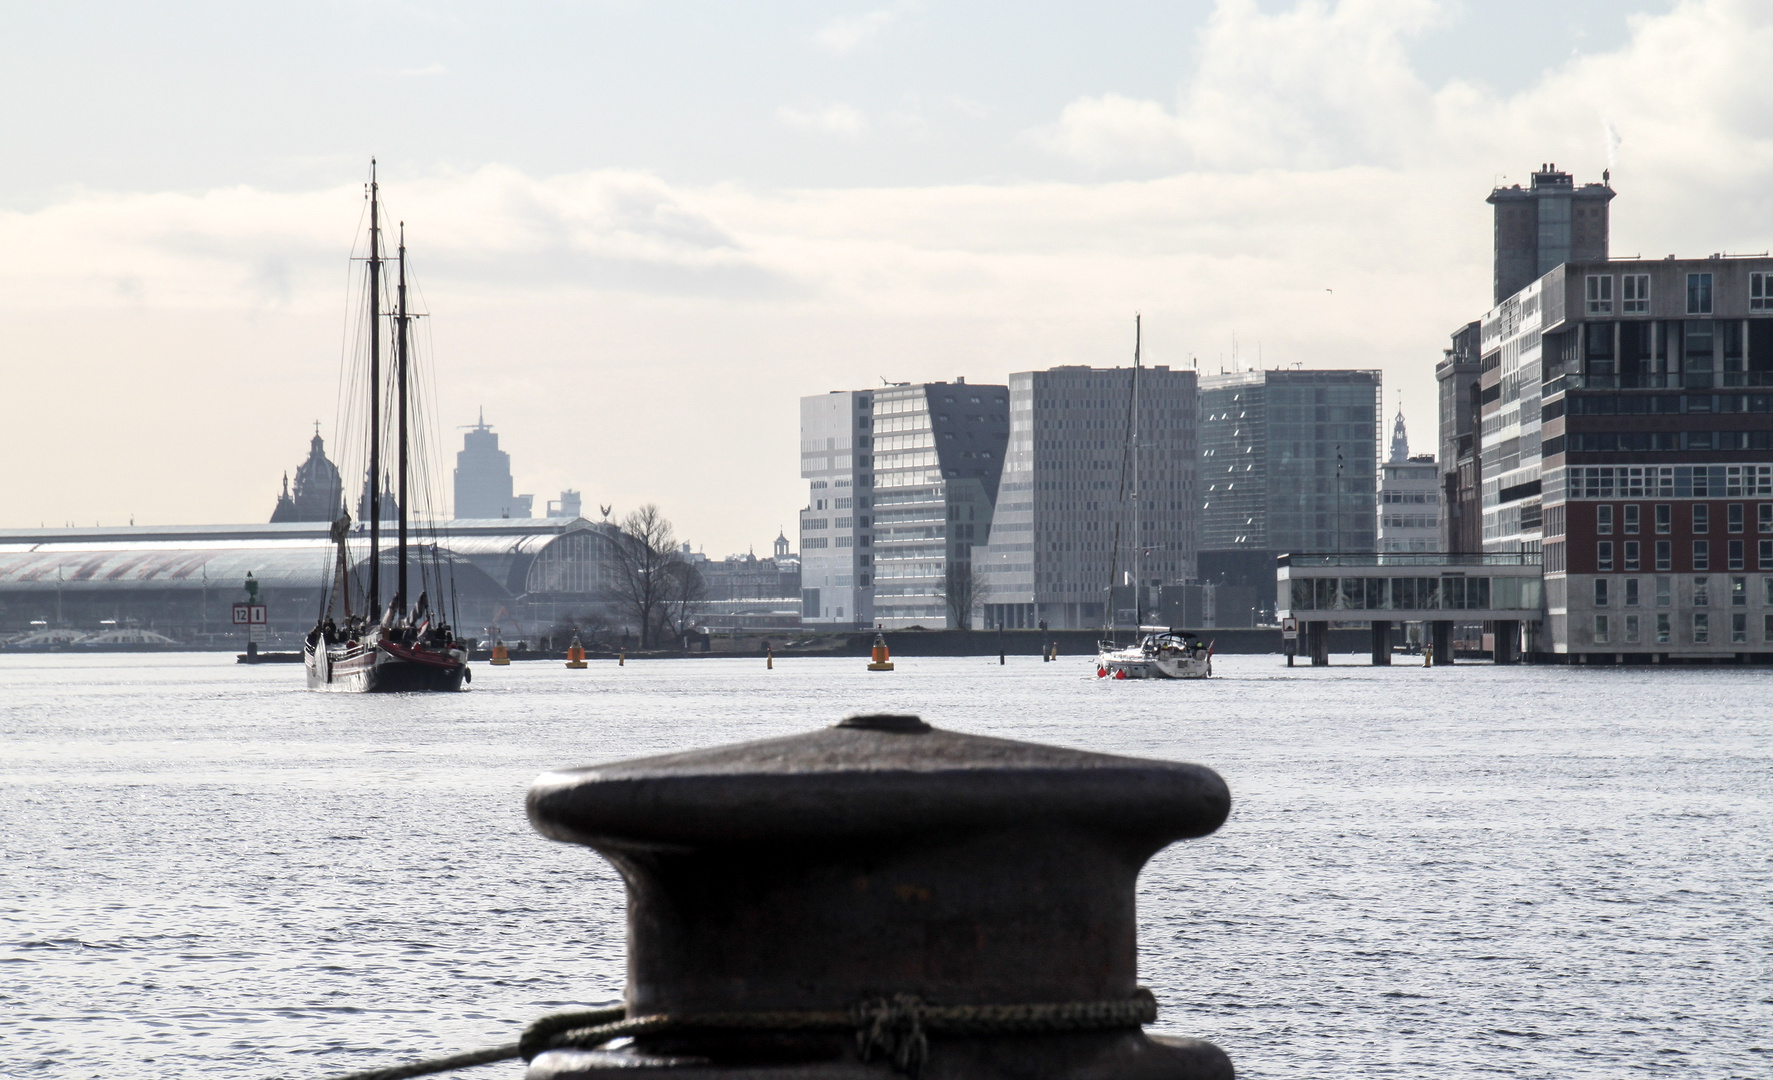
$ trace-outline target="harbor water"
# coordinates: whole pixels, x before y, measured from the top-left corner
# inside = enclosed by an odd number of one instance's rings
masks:
[[[720,659],[477,666],[467,694],[381,697],[307,693],[298,666],[237,666],[228,655],[18,656],[0,656],[0,1078],[309,1077],[508,1041],[525,1021],[554,1008],[616,999],[624,981],[624,898],[620,880],[595,853],[536,837],[522,813],[527,783],[546,769],[796,733],[858,711],[907,711],[961,731],[1208,764],[1227,778],[1236,804],[1219,834],[1161,852],[1140,879],[1140,973],[1162,1006],[1156,1030],[1210,1038],[1229,1051],[1242,1077],[1769,1077],[1773,1065],[1773,672],[1750,669],[1371,668],[1342,656],[1332,668],[1284,668],[1277,657],[1220,657],[1214,681],[1098,682],[1088,658],[900,658],[895,673],[867,673],[864,659]],[[507,1063],[458,1075],[512,1080],[522,1067]]]

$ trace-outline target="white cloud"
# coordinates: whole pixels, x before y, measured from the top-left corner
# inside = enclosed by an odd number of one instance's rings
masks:
[[[814,34],[814,41],[823,50],[836,55],[847,54],[869,39],[875,36],[900,18],[903,11],[902,5],[870,11],[860,15],[833,20]]]
[[[869,119],[861,110],[845,104],[835,103],[816,109],[808,110],[785,106],[777,110],[777,117],[780,122],[796,128],[831,133],[850,139],[858,139],[869,130]]]
[[[1216,368],[1233,335],[1268,362],[1382,368],[1419,432],[1434,424],[1433,366],[1450,331],[1488,306],[1491,181],[1550,160],[1594,180],[1615,152],[1614,251],[1693,254],[1773,248],[1773,84],[1760,70],[1773,49],[1773,11],[1747,0],[1698,0],[1631,21],[1631,39],[1611,53],[1582,56],[1509,97],[1457,82],[1432,87],[1410,68],[1400,43],[1438,15],[1432,4],[1376,1],[1301,5],[1269,17],[1243,2],[1224,3],[1204,33],[1213,53],[1173,107],[1117,96],[1072,103],[1044,134],[1055,150],[1104,170],[1175,162],[1171,175],[1124,181],[773,191],[728,184],[684,186],[631,170],[539,177],[500,167],[385,184],[394,212],[405,219],[433,316],[444,408],[455,418],[484,401],[513,451],[522,491],[581,487],[590,501],[660,501],[710,551],[738,550],[790,520],[800,497],[793,436],[797,395],[893,378],[986,380],[1059,363],[1124,363],[1133,309],[1144,311],[1150,361]],[[0,298],[16,401],[61,402],[70,370],[82,380],[76,411],[31,410],[0,426],[0,456],[34,463],[8,476],[4,502],[17,516],[90,519],[98,506],[159,505],[158,520],[263,517],[273,478],[299,458],[305,421],[330,414],[346,256],[362,204],[359,184],[306,193],[229,189],[199,194],[79,194],[36,212],[0,214]],[[870,128],[860,111],[834,106],[783,115],[784,122],[857,138]],[[219,386],[253,403],[250,425],[215,403]],[[145,415],[164,455],[139,455]],[[151,467],[167,456],[187,464],[169,481]],[[217,509],[215,493],[239,491],[241,502]]]

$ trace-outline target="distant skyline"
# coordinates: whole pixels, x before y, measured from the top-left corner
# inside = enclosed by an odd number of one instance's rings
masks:
[[[1090,5],[466,4],[341,2],[301,6],[0,2],[0,136],[10,152],[0,183],[0,357],[5,367],[0,525],[263,521],[320,419],[330,448],[347,267],[369,156],[379,156],[389,209],[405,221],[435,346],[445,478],[464,425],[484,404],[522,492],[584,491],[586,505],[658,503],[685,537],[716,556],[766,544],[805,501],[797,466],[799,396],[896,380],[1003,381],[1012,370],[1130,362],[1132,312],[1145,314],[1147,362],[1214,370],[1242,362],[1383,369],[1387,421],[1401,399],[1418,449],[1432,448],[1435,363],[1450,331],[1489,306],[1489,190],[1552,160],[1585,182],[1612,168],[1614,254],[1689,255],[1773,248],[1770,55],[1773,11],[1745,0],[1635,4],[1373,0]]]

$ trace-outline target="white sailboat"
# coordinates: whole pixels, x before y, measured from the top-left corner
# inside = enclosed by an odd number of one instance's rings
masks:
[[[1100,678],[1129,679],[1198,679],[1212,676],[1212,645],[1202,643],[1194,633],[1167,627],[1143,625],[1145,584],[1143,574],[1144,538],[1140,527],[1139,448],[1141,349],[1141,318],[1135,315],[1135,352],[1129,408],[1128,436],[1122,471],[1122,494],[1132,506],[1132,583],[1134,592],[1134,621],[1138,634],[1138,643],[1123,647],[1112,638],[1115,615],[1113,596],[1120,544],[1120,524],[1117,520],[1104,606],[1107,640],[1098,641],[1097,674]]]

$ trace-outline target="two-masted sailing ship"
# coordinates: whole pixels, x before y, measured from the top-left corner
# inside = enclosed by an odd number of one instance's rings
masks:
[[[308,688],[351,692],[461,690],[469,680],[466,643],[457,639],[440,605],[433,606],[431,596],[453,595],[446,556],[432,534],[430,544],[413,544],[412,497],[430,486],[414,482],[412,343],[403,224],[398,246],[395,310],[382,311],[387,262],[381,237],[379,188],[373,160],[368,188],[369,222],[364,331],[367,386],[367,488],[359,514],[365,521],[354,534],[351,519],[343,510],[331,529],[333,549],[317,623],[303,644]],[[383,521],[390,502],[396,525],[393,589],[383,603]],[[393,412],[396,483],[392,501],[384,489],[384,417]],[[384,331],[391,339],[394,364],[394,401],[383,399],[382,347]],[[353,539],[367,539],[367,558],[361,566],[352,558]],[[344,400],[352,401],[358,372],[347,364]],[[408,593],[415,576],[420,588],[415,602]]]

